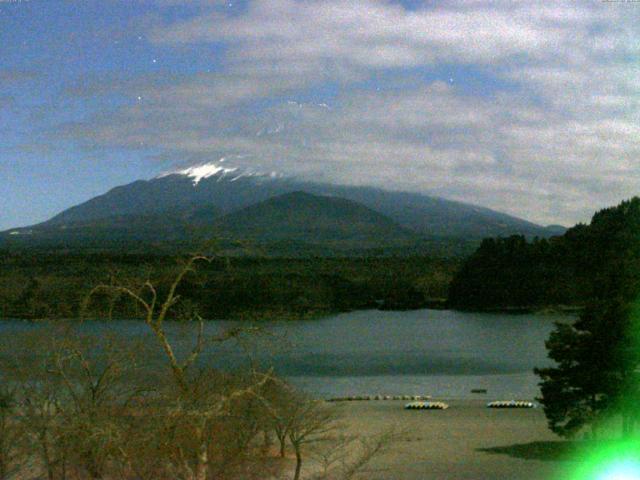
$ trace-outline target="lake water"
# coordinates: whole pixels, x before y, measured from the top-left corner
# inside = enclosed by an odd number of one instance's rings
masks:
[[[538,395],[538,377],[531,372],[534,367],[549,365],[544,344],[555,321],[570,321],[572,317],[556,315],[517,315],[466,313],[452,311],[424,310],[397,312],[371,310],[353,312],[307,321],[261,324],[262,333],[250,336],[246,342],[213,349],[202,358],[204,362],[224,367],[246,362],[248,357],[265,365],[273,365],[277,372],[310,393],[323,398],[352,395],[404,395],[425,394],[440,398],[532,399]],[[143,322],[130,321],[86,322],[82,328],[92,333],[102,334],[113,330],[133,339],[148,333]],[[0,338],[9,342],[15,332],[39,328],[28,322],[5,320],[0,323]],[[171,324],[172,335],[183,343],[184,352],[188,348],[189,328]],[[208,322],[206,331],[213,334],[237,323],[233,322]],[[471,389],[486,389],[488,394],[480,395],[471,393]]]

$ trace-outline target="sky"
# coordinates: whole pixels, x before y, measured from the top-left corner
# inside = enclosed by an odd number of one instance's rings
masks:
[[[83,0],[0,0],[0,230],[33,224],[121,184],[149,178],[170,169],[224,158],[241,166],[314,180],[412,191],[478,204],[544,224],[571,224],[588,221],[594,211],[640,193],[640,1],[496,1],[268,0]]]

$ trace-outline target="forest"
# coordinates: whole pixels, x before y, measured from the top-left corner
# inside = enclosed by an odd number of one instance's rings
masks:
[[[449,305],[454,308],[468,310],[540,309],[555,306],[584,306],[590,299],[597,298],[602,290],[602,286],[610,282],[612,276],[639,272],[638,238],[640,238],[640,198],[635,197],[616,206],[604,209],[594,214],[589,225],[579,224],[570,229],[563,236],[528,241],[522,236],[484,240],[478,250],[467,259],[453,278],[448,295]],[[635,279],[628,278],[629,283],[634,283]]]
[[[415,257],[305,258],[215,257],[213,261],[200,267],[197,274],[186,279],[180,287],[180,294],[185,303],[208,319],[233,318],[259,319],[263,318],[294,319],[365,308],[405,309],[443,306],[449,284],[460,260],[419,256]],[[77,318],[84,298],[97,283],[123,284],[139,290],[148,279],[161,291],[165,290],[183,261],[182,257],[174,255],[97,253],[8,252],[0,252],[0,317],[33,319],[46,318]],[[140,314],[129,302],[114,303],[109,313],[118,318],[137,318]]]

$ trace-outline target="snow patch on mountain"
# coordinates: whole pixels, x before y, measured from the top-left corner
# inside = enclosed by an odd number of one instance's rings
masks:
[[[211,177],[216,176],[218,181],[225,179],[231,182],[236,181],[244,177],[253,177],[275,179],[284,177],[277,172],[273,171],[268,173],[261,172],[250,169],[242,169],[238,167],[230,167],[219,165],[225,161],[224,157],[216,161],[210,162],[192,166],[185,168],[173,170],[161,174],[156,178],[160,178],[172,175],[178,175],[190,177],[192,179],[194,187],[198,185],[201,180]]]
[[[216,163],[209,163],[190,167],[172,173],[187,176],[193,179],[194,186],[197,186],[202,179],[208,178],[219,174],[223,176],[234,173],[238,170],[236,167],[228,168],[221,166]]]

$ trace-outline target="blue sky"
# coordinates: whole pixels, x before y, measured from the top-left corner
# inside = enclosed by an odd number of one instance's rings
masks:
[[[349,0],[163,0],[117,1],[0,0],[0,224],[0,229],[32,224],[118,185],[153,176],[175,166],[221,159],[252,167],[312,179],[411,190],[484,205],[541,223],[571,223],[588,220],[593,210],[637,194],[640,169],[640,4],[633,2],[532,2],[465,0],[453,2]]]

